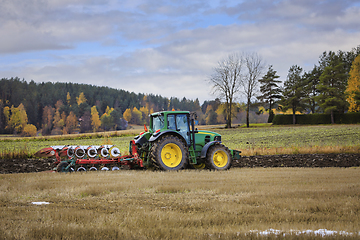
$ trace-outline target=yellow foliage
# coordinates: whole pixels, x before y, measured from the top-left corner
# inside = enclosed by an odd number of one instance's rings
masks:
[[[71,111],[66,119],[66,126],[68,133],[71,133],[74,128],[76,128],[78,121],[78,120],[75,114]]]
[[[99,117],[99,114],[97,110],[96,106],[93,106],[91,109],[91,124],[93,128],[94,133],[95,132],[98,131],[98,130],[101,125],[101,121]]]
[[[67,98],[66,96],[67,104],[70,106],[71,97],[69,92],[67,92]]]
[[[107,114],[105,115],[110,116],[111,112],[114,111],[114,108],[110,108],[108,105],[107,107],[104,114]]]
[[[36,136],[37,130],[36,126],[35,126],[32,124],[26,124],[24,128],[22,133],[24,137],[25,136],[29,137]]]
[[[128,109],[130,108],[126,109],[123,115],[124,119],[128,122],[130,122],[132,117],[132,114],[130,109]]]
[[[6,128],[9,129],[14,130],[19,133],[20,132],[21,132],[27,123],[28,121],[28,119],[26,111],[24,105],[21,103],[16,109],[13,105],[10,110],[8,107],[5,107],[4,109],[4,113],[6,120],[7,125]]]
[[[135,106],[132,111],[132,114],[131,123],[135,124],[139,124],[138,125],[142,123],[142,115],[141,111],[139,111]]]
[[[80,97],[76,97],[77,104],[79,105],[83,103],[86,103],[87,100],[83,92],[81,92],[79,96]]]
[[[360,55],[358,55],[352,64],[351,69],[349,73],[349,76],[347,84],[347,88],[345,92],[348,94],[347,100],[350,104],[349,108],[349,112],[356,112],[360,111],[360,104],[356,103],[355,98],[355,92],[360,92]]]

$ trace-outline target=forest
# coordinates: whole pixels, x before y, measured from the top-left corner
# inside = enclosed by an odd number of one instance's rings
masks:
[[[186,99],[185,96],[182,100],[173,97],[169,99],[158,95],[129,92],[121,89],[115,89],[84,84],[70,83],[35,83],[32,79],[29,83],[25,80],[16,77],[11,79],[1,78],[0,83],[0,133],[13,134],[21,134],[25,136],[33,136],[39,133],[39,129],[41,135],[60,134],[66,134],[84,132],[91,132],[127,129],[128,124],[148,124],[149,120],[149,114],[157,111],[174,109],[179,110],[185,110],[197,112],[198,118],[198,124],[211,124],[222,123],[224,120],[216,114],[211,114],[211,118],[206,119],[205,112],[214,109],[221,113],[221,100],[205,101],[201,106],[198,99],[192,100]],[[238,104],[238,112],[242,112],[241,104]],[[267,118],[258,119],[260,122]],[[255,118],[260,118],[253,114]]]
[[[198,99],[192,100],[184,98],[180,100],[176,97],[168,98],[157,95],[130,92],[122,89],[116,89],[85,84],[50,82],[37,83],[33,80],[28,82],[24,79],[15,77],[0,79],[0,134],[19,134],[25,136],[65,134],[117,130],[125,129],[131,124],[141,125],[149,123],[149,114],[160,110],[187,110],[197,113],[197,124],[221,124],[226,122],[227,110],[227,105],[218,98],[200,104]],[[250,119],[251,123],[270,122],[274,114],[294,113],[333,113],[350,111],[355,112],[360,111],[360,46],[348,52],[324,52],[319,58],[319,64],[314,66],[312,70],[305,72],[301,66],[294,65],[290,68],[285,82],[281,85],[275,70],[270,66],[267,72],[258,82],[260,86],[257,98],[251,102],[250,110]],[[233,103],[231,114],[234,124],[240,124],[245,122],[246,103]]]

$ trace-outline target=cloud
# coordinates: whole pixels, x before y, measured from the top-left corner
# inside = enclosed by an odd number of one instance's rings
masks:
[[[5,63],[0,68],[1,77],[11,77],[15,76],[39,82],[46,81],[76,82],[107,86],[137,92],[159,94],[168,97],[174,96],[194,99],[198,97],[201,101],[215,98],[209,94],[211,88],[206,81],[219,60],[234,52],[258,52],[267,64],[271,64],[284,81],[289,68],[296,64],[310,71],[323,51],[348,51],[359,44],[360,34],[358,19],[360,8],[356,1],[326,1],[298,0],[268,1],[262,0],[244,1],[156,1],[151,3],[141,0],[126,1],[66,0],[32,0],[24,1],[18,0],[8,1],[0,0],[2,5],[0,9],[0,35],[5,36],[0,45],[0,62]]]

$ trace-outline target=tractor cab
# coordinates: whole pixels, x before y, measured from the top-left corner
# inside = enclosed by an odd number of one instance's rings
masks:
[[[160,131],[162,134],[171,132],[179,134],[188,146],[189,146],[191,142],[190,131],[190,113],[185,111],[170,111],[166,112],[162,112],[151,114],[150,119],[150,128],[156,137],[159,135]]]

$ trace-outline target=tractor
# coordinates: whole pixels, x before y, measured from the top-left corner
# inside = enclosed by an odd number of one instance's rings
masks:
[[[111,145],[95,146],[54,146],[40,150],[36,155],[39,156],[56,156],[57,171],[62,172],[77,171],[100,170],[118,170],[126,165],[130,168],[152,169],[151,168],[168,171],[175,171],[187,168],[199,169],[222,170],[226,170],[230,168],[233,160],[240,159],[240,155],[241,151],[229,149],[221,143],[221,135],[215,132],[198,130],[195,126],[195,122],[196,114],[188,111],[163,111],[150,114],[150,123],[149,130],[144,124],[144,131],[130,141],[129,148],[129,155],[121,156],[119,149]],[[62,156],[68,156],[66,160],[61,159]]]

